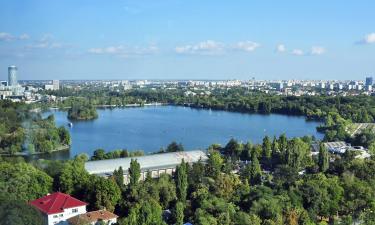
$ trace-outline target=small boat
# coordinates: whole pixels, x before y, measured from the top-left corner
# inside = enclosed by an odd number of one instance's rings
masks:
[[[73,127],[73,123],[69,122],[68,125],[69,127]]]

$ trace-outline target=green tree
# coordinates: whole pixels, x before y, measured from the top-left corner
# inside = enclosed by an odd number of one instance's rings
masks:
[[[138,184],[141,174],[141,170],[140,165],[137,161],[136,159],[131,159],[130,166],[128,170],[129,178],[129,186],[132,187],[136,186]]]
[[[261,178],[262,174],[261,167],[258,159],[255,153],[254,155],[253,153],[250,165],[250,184],[259,184],[261,182]]]
[[[213,178],[215,178],[220,174],[224,161],[219,152],[215,151],[211,151],[209,156],[208,158],[208,162],[207,171],[209,176]]]
[[[124,173],[122,168],[120,165],[119,169],[114,171],[113,176],[114,179],[118,186],[121,188],[124,186]]]
[[[177,197],[179,201],[184,202],[186,201],[187,193],[188,182],[187,178],[188,170],[187,172],[188,167],[187,162],[186,164],[184,160],[182,160],[181,164],[176,167],[175,177],[176,183],[176,189]]]
[[[31,225],[43,225],[45,222],[43,217],[40,211],[23,201],[17,200],[10,200],[7,198],[3,199],[0,199],[0,217],[1,219],[0,224],[5,225],[20,225],[24,224]]]
[[[230,156],[234,158],[238,158],[241,154],[242,150],[242,147],[240,143],[238,143],[238,141],[232,138],[227,144],[224,148],[224,154]]]
[[[324,172],[323,173],[327,171],[329,167],[329,154],[327,149],[322,142],[319,146],[319,150],[318,163],[320,172]]]
[[[89,201],[91,206],[92,206],[96,209],[106,209],[113,212],[116,205],[120,199],[121,197],[121,191],[117,184],[112,180],[97,176],[93,175],[90,178],[90,183],[89,183],[87,192],[88,200]]]
[[[121,225],[165,225],[165,222],[163,222],[162,217],[162,209],[158,202],[153,199],[151,199],[147,201],[142,201],[138,203],[133,207],[130,210],[129,216],[120,222]]]
[[[272,145],[270,140],[268,136],[265,136],[263,140],[262,149],[262,155],[265,160],[269,160],[271,157],[272,149]]]
[[[64,165],[59,178],[59,184],[58,186],[62,192],[64,192],[68,194],[72,194],[76,196],[82,196],[87,184],[88,184],[89,179],[89,175],[87,171],[85,170],[84,165],[84,158],[78,157],[74,158],[76,159],[66,162]]]
[[[0,198],[26,201],[34,200],[43,196],[50,192],[52,189],[52,178],[42,171],[37,169],[29,164],[23,163],[19,163],[13,164],[2,162],[0,165]]]
[[[174,142],[170,143],[167,147],[166,152],[177,152],[184,151],[184,147],[183,146],[180,142],[180,144],[175,143],[177,142]]]
[[[174,224],[179,225],[183,225],[184,219],[184,203],[180,202],[177,202],[175,206],[174,212],[174,216],[176,223]]]

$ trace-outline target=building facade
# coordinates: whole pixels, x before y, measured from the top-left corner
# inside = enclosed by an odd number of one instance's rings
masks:
[[[18,70],[16,66],[9,66],[8,69],[8,86],[17,86],[18,82],[17,81],[17,72]]]
[[[86,207],[87,203],[81,201],[66,194],[59,192],[55,192],[57,193],[50,194],[35,200],[31,201],[30,204],[39,210],[43,215],[45,219],[45,224],[52,225],[68,225],[68,219],[87,212]]]
[[[89,161],[85,163],[85,168],[88,173],[106,177],[112,176],[113,172],[121,167],[124,172],[124,182],[126,185],[129,181],[128,169],[130,168],[131,159],[135,159],[140,165],[141,169],[140,180],[145,180],[149,172],[152,178],[156,178],[163,174],[168,174],[172,175],[175,171],[177,165],[181,164],[182,160],[187,163],[191,164],[199,161],[203,162],[207,161],[208,157],[206,153],[202,151],[197,150],[195,151],[191,151],[177,152],[154,154],[144,156],[124,158],[113,159],[93,161]]]

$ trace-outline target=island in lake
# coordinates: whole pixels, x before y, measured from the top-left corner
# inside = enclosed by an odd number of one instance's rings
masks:
[[[93,105],[87,104],[74,103],[68,111],[68,119],[75,120],[92,120],[98,118],[98,114],[95,107]]]

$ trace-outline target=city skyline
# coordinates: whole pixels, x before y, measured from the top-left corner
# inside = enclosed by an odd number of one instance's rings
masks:
[[[18,0],[12,1],[7,0],[0,3],[0,69],[0,80],[6,80],[8,75],[6,68],[11,65],[18,65],[18,80],[49,79],[187,79],[238,79],[245,80],[254,77],[259,80],[274,79],[289,79],[362,80],[367,76],[375,76],[375,66],[372,60],[375,56],[375,30],[372,13],[375,3],[371,1],[363,1],[359,4],[354,2],[344,4],[339,1],[316,1],[309,3],[299,3],[288,1],[270,3],[262,1],[229,3],[209,1],[205,2],[168,0],[156,2],[152,1],[79,1],[50,2],[35,0],[26,2]]]

